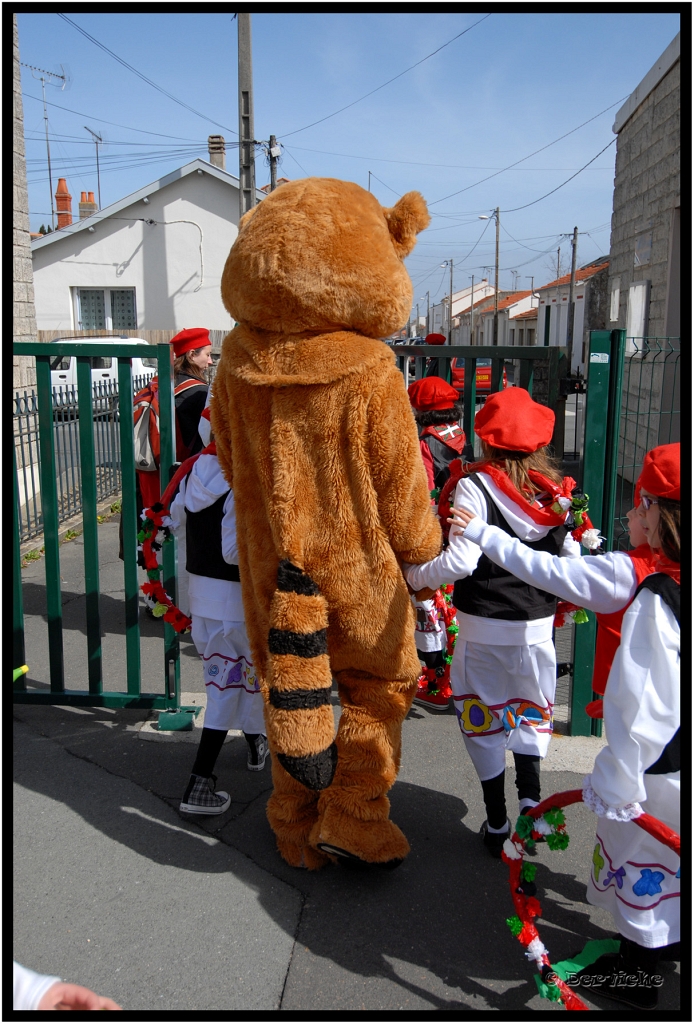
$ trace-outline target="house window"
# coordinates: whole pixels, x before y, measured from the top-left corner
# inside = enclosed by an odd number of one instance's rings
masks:
[[[135,294],[135,289],[108,289],[76,288],[73,290],[75,323],[78,330],[137,330],[137,320]]]
[[[524,342],[524,329],[519,329],[518,332],[518,343],[521,347],[522,346]]]
[[[510,344],[512,347],[515,343],[515,339],[514,341],[515,335],[515,329],[510,329]]]
[[[550,335],[551,313],[551,305],[547,305],[545,309],[544,334],[544,346],[550,346]]]
[[[535,329],[527,329],[527,345],[535,345]]]

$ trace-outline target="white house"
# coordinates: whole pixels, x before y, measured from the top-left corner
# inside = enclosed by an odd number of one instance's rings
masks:
[[[237,234],[239,214],[238,178],[206,160],[198,158],[121,200],[71,224],[66,184],[58,220],[67,226],[31,241],[37,322],[38,330],[93,330],[97,329],[174,330],[198,325],[227,332],[235,324],[221,301],[220,284],[224,264]],[[265,198],[258,190],[258,200]]]
[[[472,303],[477,307],[479,301],[494,294],[494,286],[490,285],[488,279],[484,278],[480,281],[461,290],[453,293],[453,311],[454,329],[456,325],[455,321],[465,313],[469,314],[470,307]],[[449,327],[449,297],[445,296],[439,303],[429,308],[429,332],[447,334]]]
[[[518,328],[515,322],[516,317],[529,313],[531,317],[535,314],[538,300],[537,293],[529,290],[500,294],[498,305],[498,346],[505,346],[519,344]],[[474,331],[473,344],[484,345],[493,345],[494,300],[493,296],[484,301],[480,308],[476,307],[474,313]],[[460,335],[462,344],[469,344],[469,316],[461,319]],[[524,339],[523,343],[531,344]]]
[[[602,257],[576,271],[574,291],[574,340],[571,367],[572,372],[578,367],[584,374],[588,335],[591,330],[605,329],[607,322],[608,282],[609,258]],[[537,335],[537,344],[548,346],[566,346],[568,316],[570,275],[566,275],[534,290],[539,296],[539,309]]]

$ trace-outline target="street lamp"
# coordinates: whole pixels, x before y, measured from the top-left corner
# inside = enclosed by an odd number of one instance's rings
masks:
[[[496,237],[495,260],[495,285],[494,308],[493,335],[493,345],[498,345],[498,305],[499,283],[499,233],[500,227],[499,218],[500,210],[497,206],[492,214],[496,222]],[[478,219],[489,220],[491,217],[484,215],[479,215]]]
[[[426,293],[427,306],[426,321],[426,333],[429,334],[429,319],[430,297],[430,293],[428,290]],[[424,301],[424,296],[420,297],[420,301]]]

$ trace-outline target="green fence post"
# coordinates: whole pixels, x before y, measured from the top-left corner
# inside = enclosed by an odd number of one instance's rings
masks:
[[[464,401],[463,426],[466,437],[466,443],[469,447],[471,457],[474,450],[474,424],[476,408],[476,358],[465,357],[464,362],[464,373],[463,396]]]
[[[526,390],[529,396],[532,396],[534,369],[535,364],[534,360],[526,359],[522,359],[520,362],[520,375],[519,384],[521,388]]]
[[[610,388],[608,406],[608,414],[605,445],[606,449],[605,484],[602,518],[602,530],[605,537],[605,550],[609,551],[613,549],[615,518],[615,502],[617,477],[619,434],[625,350],[626,346],[626,330],[612,330],[611,335],[610,372]]]
[[[612,348],[611,331],[591,331],[590,338],[585,414],[585,433],[582,489],[589,497],[590,517],[595,527],[601,530],[606,525],[602,522],[606,457],[605,432],[608,415],[610,392],[610,360]],[[585,712],[585,706],[593,697],[592,682],[597,624],[593,612],[588,612],[589,621],[576,627],[574,643],[574,668],[572,689],[570,735],[594,735],[593,721]]]
[[[92,398],[91,359],[86,356],[77,356],[77,365],[80,459],[84,550],[86,622],[87,630],[88,674],[89,693],[101,695],[103,688],[102,675],[100,609],[99,604],[99,558],[96,510],[96,473]]]
[[[54,441],[51,377],[48,354],[36,356],[37,394],[39,417],[40,480],[42,512],[44,528],[44,555],[48,628],[50,687],[52,693],[64,693],[64,670],[58,526],[57,471]]]
[[[20,667],[25,663],[24,627],[20,543],[19,504],[16,453],[15,443],[13,437],[13,495],[14,499],[13,518],[13,665],[13,669]],[[25,675],[21,675],[17,680],[13,681],[13,691],[26,691]]]
[[[158,387],[160,418],[160,478],[162,493],[172,476],[175,459],[175,420],[173,350],[169,344],[158,344],[157,348],[158,366]],[[178,635],[169,622],[165,622],[165,673],[166,693],[172,707],[180,707],[180,677],[179,640]],[[177,604],[177,556],[175,534],[171,541],[163,546],[164,589],[175,604]]]
[[[139,589],[137,571],[137,535],[141,523],[136,501],[136,483],[134,459],[134,438],[131,396],[133,391],[131,359],[118,358],[119,420],[121,458],[121,517],[123,544],[125,609],[127,693],[138,697],[141,692],[141,669],[139,607]]]

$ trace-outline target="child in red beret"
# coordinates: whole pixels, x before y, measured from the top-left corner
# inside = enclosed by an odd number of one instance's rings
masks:
[[[462,416],[462,408],[457,390],[440,377],[428,376],[412,383],[407,390],[419,429],[420,449],[426,472],[432,499],[436,500],[449,475],[450,462],[462,456],[466,438],[459,422]],[[439,588],[431,598],[424,600],[414,600],[416,619],[415,639],[419,658],[425,667],[419,680],[414,702],[435,711],[447,711],[452,695],[450,684],[450,663],[445,660],[450,646],[452,651],[454,634],[447,631],[455,625],[453,609]]]
[[[405,567],[407,580],[414,591],[454,583],[453,603],[457,610],[459,631],[451,669],[451,682],[459,726],[481,783],[487,816],[481,830],[486,848],[498,858],[509,830],[504,790],[505,750],[513,751],[520,813],[537,804],[541,799],[539,766],[548,749],[552,731],[556,676],[556,656],[551,636],[557,599],[543,591],[525,584],[484,556],[478,547],[452,532],[447,550],[427,564]],[[575,480],[561,477],[545,449],[553,434],[554,412],[535,402],[521,388],[511,388],[490,396],[476,417],[475,431],[482,441],[484,461],[466,467],[456,487],[454,505],[472,510],[485,522],[494,524],[532,549],[578,558],[581,548],[570,534],[573,523],[569,514]]]

